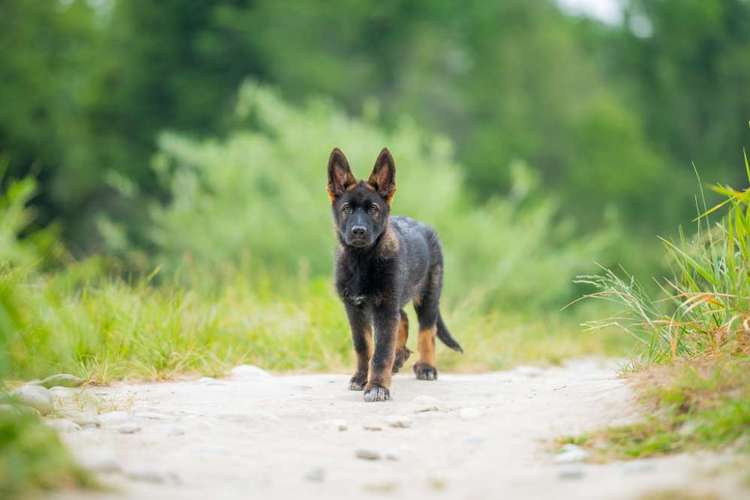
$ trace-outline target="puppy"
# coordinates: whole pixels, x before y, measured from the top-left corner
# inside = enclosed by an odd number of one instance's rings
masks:
[[[433,229],[411,218],[390,215],[391,204],[396,190],[394,160],[387,148],[382,150],[367,181],[357,181],[343,152],[336,147],[331,153],[328,165],[328,189],[339,246],[336,257],[335,274],[336,289],[345,307],[350,325],[353,344],[357,357],[357,368],[350,382],[350,390],[364,390],[364,400],[369,402],[390,400],[391,375],[399,370],[411,353],[406,344],[408,336],[408,320],[404,308],[409,301],[413,303],[419,322],[418,350],[419,360],[412,366],[418,380],[437,380],[435,337],[454,351],[464,352],[458,342],[452,337],[441,316],[439,308],[443,274],[443,259],[440,241]]]

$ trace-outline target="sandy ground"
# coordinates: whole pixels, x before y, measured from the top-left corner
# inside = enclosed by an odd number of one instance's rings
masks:
[[[631,393],[612,362],[586,360],[551,369],[524,367],[505,372],[465,375],[441,374],[437,382],[418,381],[405,373],[394,378],[391,402],[364,404],[361,392],[347,391],[348,375],[307,375],[271,376],[253,367],[240,367],[228,378],[85,389],[84,395],[62,394],[65,419],[54,422],[59,428],[70,427],[62,434],[82,462],[98,472],[102,481],[116,489],[108,492],[56,494],[54,498],[171,499],[257,498],[262,499],[442,498],[449,499],[540,498],[630,499],[666,489],[738,498],[739,490],[711,474],[726,457],[708,456],[679,456],[662,459],[600,465],[558,462],[549,445],[556,436],[573,434],[637,418]]]

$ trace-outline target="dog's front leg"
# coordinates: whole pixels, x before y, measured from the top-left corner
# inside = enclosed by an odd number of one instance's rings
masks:
[[[354,390],[359,391],[363,390],[368,380],[368,371],[370,359],[373,353],[372,330],[372,316],[369,311],[361,307],[351,305],[347,305],[346,308],[350,325],[353,345],[357,358],[357,367],[355,372],[350,381],[350,390]]]
[[[396,338],[400,319],[400,312],[396,305],[377,307],[373,315],[375,334],[375,347],[373,355],[370,361],[369,376],[364,396],[366,402],[390,400],[390,394],[389,390],[393,365],[395,357]]]

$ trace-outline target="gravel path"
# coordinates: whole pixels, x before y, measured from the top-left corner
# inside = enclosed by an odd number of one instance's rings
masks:
[[[581,463],[581,450],[573,449],[560,458],[549,451],[550,439],[636,418],[631,394],[612,363],[588,360],[548,369],[522,367],[506,372],[465,375],[442,374],[437,382],[418,381],[406,374],[395,377],[392,389],[393,400],[385,403],[363,403],[362,393],[347,391],[348,375],[307,375],[271,376],[253,367],[237,367],[229,378],[137,385],[123,384],[102,388],[56,390],[58,419],[52,420],[82,462],[99,473],[102,480],[118,490],[109,492],[56,494],[55,498],[171,499],[246,498],[271,499],[433,498],[468,499],[515,498],[640,498],[644,493],[674,488],[716,492],[717,481],[703,472],[716,466],[717,457],[678,456],[665,459],[596,465]]]

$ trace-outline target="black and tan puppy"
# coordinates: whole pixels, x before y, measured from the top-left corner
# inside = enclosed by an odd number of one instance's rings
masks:
[[[388,149],[381,150],[368,181],[356,181],[343,151],[336,148],[331,153],[328,166],[328,188],[340,247],[337,252],[335,278],[337,291],[345,306],[350,324],[353,343],[358,359],[357,369],[350,382],[350,390],[364,390],[365,402],[390,400],[391,374],[399,370],[411,353],[406,344],[408,333],[408,320],[403,308],[408,302],[413,301],[419,322],[418,359],[414,366],[416,377],[422,380],[435,380],[437,376],[435,346],[436,336],[452,349],[462,352],[462,348],[449,332],[440,315],[439,306],[443,273],[443,260],[440,242],[431,228],[410,218],[390,215],[390,205],[396,190],[394,161]]]

